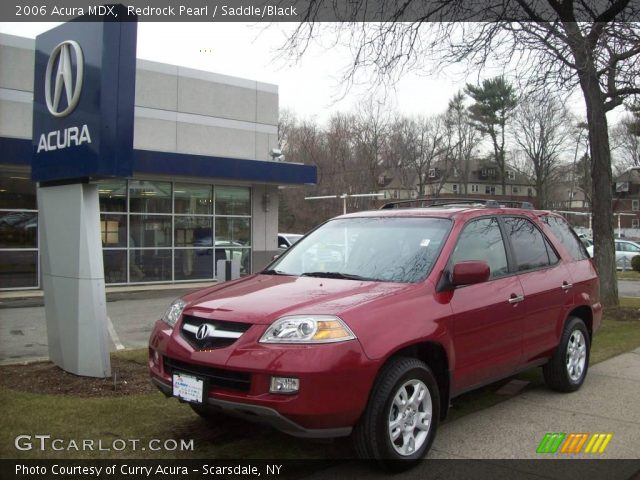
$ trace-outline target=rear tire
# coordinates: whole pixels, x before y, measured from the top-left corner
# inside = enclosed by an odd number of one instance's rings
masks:
[[[572,316],[568,318],[559,344],[553,356],[543,368],[544,379],[548,387],[559,392],[572,392],[578,390],[584,382],[589,367],[590,349],[590,341],[588,331],[582,318]]]
[[[374,459],[385,471],[402,471],[412,467],[427,453],[434,440],[440,416],[440,396],[436,380],[432,372],[425,363],[414,358],[399,357],[391,360],[383,367],[374,386],[365,412],[354,430],[353,440],[358,457],[365,459]]]

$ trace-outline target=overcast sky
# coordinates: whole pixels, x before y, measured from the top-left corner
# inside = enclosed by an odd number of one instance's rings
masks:
[[[287,33],[296,25],[289,23],[273,24],[209,23],[160,23],[140,22],[138,34],[138,58],[174,64],[277,84],[280,92],[280,107],[292,110],[300,117],[316,116],[322,123],[332,112],[352,110],[372,96],[366,84],[355,86],[343,97],[340,80],[342,70],[350,65],[352,55],[346,46],[327,49],[319,45],[313,46],[299,62],[288,64],[277,56],[277,51],[283,44]],[[462,69],[452,68],[441,72],[408,73],[404,75],[393,91],[388,91],[386,95],[376,94],[376,98],[382,99],[388,109],[407,114],[436,114],[445,111],[449,98],[468,81],[477,82],[477,71],[465,77]],[[0,23],[0,32],[31,37],[56,25],[52,23]],[[583,100],[579,94],[573,96],[569,104],[572,111],[580,116],[584,111]],[[501,73],[498,68],[480,75],[486,77]]]

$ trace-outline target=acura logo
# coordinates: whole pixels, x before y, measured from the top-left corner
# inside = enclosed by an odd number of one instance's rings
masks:
[[[210,335],[215,329],[216,328],[209,324],[201,324],[196,333],[196,339],[201,340],[202,340],[210,336]]]
[[[50,54],[46,70],[45,79],[45,97],[48,110],[54,117],[63,117],[69,115],[75,108],[79,101],[83,80],[84,66],[82,50],[79,44],[72,40],[67,40],[57,45]],[[66,96],[67,107],[60,111],[60,104],[63,88]],[[76,66],[75,85],[72,71],[72,49],[75,56]],[[52,76],[54,67],[57,59],[57,70],[54,77]],[[52,94],[52,83],[53,85],[53,97]]]

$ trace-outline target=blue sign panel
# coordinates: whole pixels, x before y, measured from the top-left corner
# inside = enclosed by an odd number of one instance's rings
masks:
[[[32,179],[39,182],[80,181],[87,178],[131,176],[133,169],[133,139],[137,22],[75,22],[71,21],[38,36],[36,44],[33,113],[32,158]]]

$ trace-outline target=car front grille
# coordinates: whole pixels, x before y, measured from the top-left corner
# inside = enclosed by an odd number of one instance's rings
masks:
[[[204,350],[222,348],[232,344],[245,332],[251,327],[251,324],[236,322],[213,320],[188,315],[184,315],[180,332],[183,338],[196,350]],[[198,338],[198,331],[202,328],[201,333],[207,333],[202,338]]]
[[[164,369],[171,377],[174,371],[198,376],[206,378],[209,383],[209,387],[215,387],[242,392],[247,392],[250,390],[252,377],[251,373],[209,367],[202,365],[188,363],[164,356]]]

